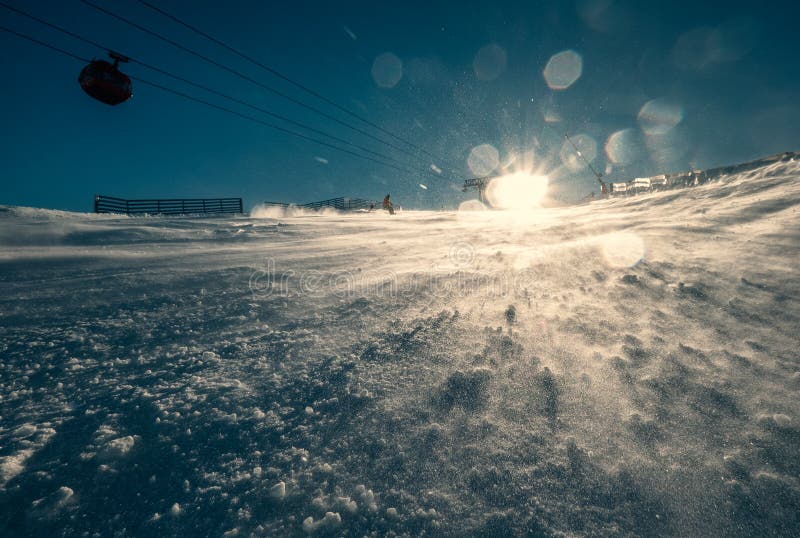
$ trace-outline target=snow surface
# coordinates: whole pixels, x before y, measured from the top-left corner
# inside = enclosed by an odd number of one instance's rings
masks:
[[[610,535],[739,536],[800,535],[800,278],[800,163],[774,164],[696,188],[520,214],[482,211],[304,215],[288,213],[260,218],[128,218],[9,207],[0,211],[0,536],[19,535],[423,535]]]

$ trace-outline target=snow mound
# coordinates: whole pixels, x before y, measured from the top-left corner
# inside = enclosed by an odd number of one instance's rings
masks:
[[[324,207],[317,210],[294,205],[280,206],[265,204],[260,204],[253,207],[250,212],[250,217],[258,219],[274,219],[315,216],[334,216],[340,213],[333,207]]]

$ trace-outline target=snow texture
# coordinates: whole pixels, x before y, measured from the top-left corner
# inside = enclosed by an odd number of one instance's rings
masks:
[[[8,207],[0,211],[0,535],[364,536],[463,535],[604,536],[797,536],[800,532],[800,277],[800,165],[784,161],[693,188],[531,212],[419,212],[325,215],[259,210],[260,218],[127,218]]]

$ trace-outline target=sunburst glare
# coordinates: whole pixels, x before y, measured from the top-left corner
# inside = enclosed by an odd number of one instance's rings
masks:
[[[547,191],[549,181],[547,176],[531,174],[527,172],[517,172],[492,179],[486,187],[486,199],[493,207],[501,209],[527,209],[540,207]]]

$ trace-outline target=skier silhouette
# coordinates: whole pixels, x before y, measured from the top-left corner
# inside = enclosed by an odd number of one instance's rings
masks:
[[[387,194],[383,200],[383,209],[388,210],[388,212],[392,215],[394,214],[394,210],[393,205],[390,199],[390,194]]]

